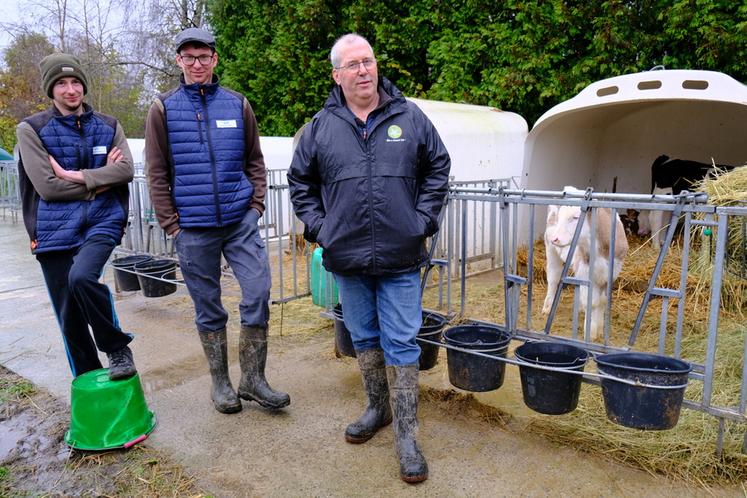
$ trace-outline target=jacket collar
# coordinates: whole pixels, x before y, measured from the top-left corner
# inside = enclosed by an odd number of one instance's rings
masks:
[[[372,114],[377,114],[386,110],[392,110],[406,103],[405,97],[398,88],[385,77],[380,75],[377,88],[379,95],[379,104]],[[341,111],[346,111],[346,101],[340,85],[335,85],[324,105],[325,109],[339,116],[351,116],[353,113]]]
[[[79,117],[83,121],[89,120],[94,111],[92,107],[88,103],[83,103],[83,113],[79,116],[76,114],[63,115],[56,106],[52,103],[51,109],[53,116],[57,119],[63,121],[68,121],[73,122]]]
[[[183,73],[180,77],[180,87],[186,91],[190,93],[198,93],[202,88],[206,95],[210,95],[215,93],[219,86],[219,78],[214,74],[213,74],[211,82],[206,84],[192,83],[194,84],[186,84]]]

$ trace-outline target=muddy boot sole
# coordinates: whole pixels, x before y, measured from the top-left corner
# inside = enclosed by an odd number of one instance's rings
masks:
[[[230,414],[237,413],[241,411],[242,411],[242,406],[240,402],[238,405],[232,405],[225,407],[217,405],[214,401],[214,408],[219,412],[225,414]]]
[[[374,437],[378,431],[392,423],[392,418],[385,421],[372,432],[368,432],[364,434],[349,434],[346,430],[345,435],[345,439],[347,443],[354,444],[360,444],[364,443],[368,441]]]
[[[428,479],[428,475],[427,473],[423,475],[411,476],[400,476],[402,481],[411,484],[422,482]]]
[[[262,407],[267,409],[276,410],[282,409],[290,404],[290,399],[282,403],[274,404],[262,399],[260,399],[252,395],[247,393],[243,393],[239,392],[238,395],[241,399],[248,401],[253,401],[257,403]]]

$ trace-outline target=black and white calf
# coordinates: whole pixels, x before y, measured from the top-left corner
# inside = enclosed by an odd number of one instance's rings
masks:
[[[671,159],[664,154],[655,159],[651,167],[652,179],[652,188],[651,193],[655,195],[677,195],[686,190],[691,190],[693,186],[702,180],[710,173],[717,169],[730,170],[735,166],[721,164],[715,165],[680,159]],[[659,246],[663,243],[664,229],[668,226],[664,222],[665,213],[659,210],[641,211],[638,217],[638,235],[643,236],[650,234],[655,246]]]

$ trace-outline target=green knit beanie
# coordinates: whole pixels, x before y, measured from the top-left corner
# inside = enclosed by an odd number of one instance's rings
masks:
[[[40,63],[42,78],[42,88],[49,98],[53,98],[53,87],[56,81],[65,77],[75,77],[81,82],[84,88],[84,96],[87,92],[87,77],[78,58],[69,54],[61,53],[54,53],[44,57]]]

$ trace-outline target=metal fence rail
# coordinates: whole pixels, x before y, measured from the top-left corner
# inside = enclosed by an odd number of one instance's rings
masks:
[[[594,354],[636,349],[647,310],[659,310],[656,352],[685,360],[692,364],[691,383],[684,406],[710,414],[719,420],[718,452],[722,449],[725,420],[747,423],[747,339],[742,337],[742,374],[740,386],[726,386],[739,394],[734,403],[721,406],[714,400],[716,366],[725,354],[718,347],[722,317],[721,290],[725,278],[745,278],[747,274],[747,245],[735,253],[727,250],[728,233],[747,233],[747,207],[719,207],[708,204],[704,195],[663,196],[593,193],[572,194],[554,191],[525,191],[516,189],[513,179],[493,179],[469,182],[452,182],[439,233],[433,249],[432,263],[438,274],[437,282],[427,281],[438,288],[439,308],[446,307],[446,313],[464,315],[469,294],[469,276],[496,269],[502,274],[503,294],[496,306],[502,306],[503,326],[518,339],[553,339],[578,344]],[[611,345],[611,317],[616,305],[610,277],[607,289],[608,302],[604,314],[603,338],[598,341],[591,341],[589,316],[581,322],[580,300],[586,300],[588,309],[593,294],[589,282],[568,274],[567,263],[549,315],[541,319],[536,307],[540,298],[534,285],[536,268],[534,242],[543,234],[546,205],[576,205],[591,212],[591,231],[599,222],[597,211],[605,207],[623,213],[629,208],[640,210],[660,210],[683,221],[681,249],[678,253],[680,273],[678,285],[668,288],[657,282],[675,236],[676,224],[668,225],[663,245],[644,291],[635,322],[624,345]],[[260,222],[272,269],[272,302],[287,302],[310,294],[311,247],[302,240],[303,228],[293,213],[284,170],[269,170],[265,212]],[[116,251],[126,253],[145,253],[174,258],[173,243],[160,227],[155,217],[141,165],[136,165],[137,172],[130,189],[130,218],[122,244]],[[683,347],[690,300],[686,283],[692,264],[694,242],[708,251],[711,263],[709,271],[710,293],[707,305],[707,323],[702,340],[703,358],[687,358]],[[1,162],[0,167],[0,208],[16,220],[20,205],[17,169],[14,162]],[[573,292],[570,333],[559,333],[555,317],[563,292]],[[573,253],[580,231],[579,227],[569,250]],[[595,383],[599,381],[586,375],[584,381]],[[230,269],[225,265],[224,274],[231,278]],[[485,317],[469,317],[478,323]],[[520,262],[519,253],[523,251],[526,257]],[[454,304],[457,288],[459,304]],[[747,434],[743,450],[747,451]]]
[[[500,214],[493,221],[501,235],[503,295],[503,326],[518,339],[552,339],[580,345],[594,354],[636,349],[645,311],[659,309],[657,347],[655,352],[688,361],[693,367],[690,377],[695,386],[690,388],[683,406],[710,414],[719,420],[717,451],[721,453],[726,420],[747,423],[747,338],[741,337],[743,348],[741,386],[720,386],[732,390],[738,387],[739,398],[736,403],[720,407],[714,400],[714,387],[716,383],[716,365],[730,352],[718,350],[722,316],[721,297],[724,274],[744,275],[745,248],[733,255],[727,252],[728,231],[742,230],[747,220],[747,207],[719,207],[708,204],[704,194],[683,194],[679,196],[661,196],[594,193],[590,191],[578,194],[550,191],[535,191],[452,188],[448,204],[469,203],[497,206]],[[678,285],[670,288],[659,285],[658,280],[665,258],[675,258],[670,249],[677,227],[676,223],[669,224],[652,273],[649,277],[636,318],[626,344],[614,346],[610,343],[610,318],[615,305],[610,268],[607,291],[608,301],[604,316],[604,333],[601,341],[590,340],[590,314],[580,323],[580,301],[587,300],[587,309],[591,309],[592,289],[589,281],[567,274],[585,216],[581,217],[572,241],[552,308],[546,319],[538,321],[537,292],[534,283],[535,265],[534,242],[544,232],[546,205],[572,205],[591,212],[590,231],[595,234],[598,210],[606,207],[623,213],[629,208],[640,210],[661,210],[682,222],[682,235],[676,263],[681,271]],[[689,301],[687,279],[694,256],[691,247],[696,243],[709,253],[710,267],[706,276],[710,290],[707,306],[707,323],[701,344],[704,358],[683,358],[684,327]],[[453,243],[448,249],[447,261],[458,261],[461,268],[449,273],[465,275],[470,261],[464,246],[469,237],[469,228],[465,223],[455,237],[461,238],[461,252],[457,252]],[[565,330],[558,331],[555,317],[561,292],[573,292],[570,333]],[[461,278],[461,304],[457,313],[464,315],[469,279]],[[526,251],[526,261],[519,264],[519,251]],[[594,251],[592,246],[589,266],[594,267]],[[588,382],[599,383],[588,375],[583,378]],[[743,451],[747,452],[747,433],[743,442]],[[669,310],[676,306],[675,315],[670,319]]]
[[[18,169],[15,161],[0,161],[0,209],[2,212],[2,218],[5,219],[8,215],[14,223],[18,220],[18,214],[21,208],[18,174]]]
[[[268,170],[268,188],[265,201],[265,212],[260,221],[260,231],[266,244],[271,266],[273,287],[271,296],[272,302],[284,302],[309,295],[309,250],[304,243],[292,210],[284,170]],[[157,220],[150,198],[142,164],[135,164],[136,173],[130,187],[130,216],[122,243],[117,249],[117,253],[146,253],[161,257],[176,258],[172,239],[161,228]],[[232,272],[225,263],[222,270],[225,277],[232,278]]]

